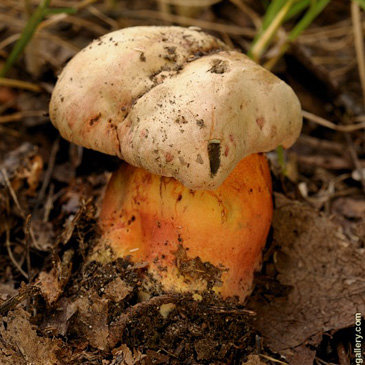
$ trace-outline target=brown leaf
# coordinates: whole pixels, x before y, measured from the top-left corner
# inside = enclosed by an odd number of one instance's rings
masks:
[[[52,247],[53,247],[52,243],[54,238],[54,230],[53,232],[54,227],[52,223],[50,222],[44,222],[43,219],[40,219],[36,217],[32,217],[31,222],[31,227],[34,233],[34,236],[37,243],[37,246],[40,250],[45,251],[51,251]]]
[[[38,154],[36,147],[30,143],[25,142],[18,148],[6,154],[0,165],[0,169],[5,169],[12,186],[15,192],[23,188],[26,195],[35,196],[37,188],[40,182],[41,176],[43,169],[43,160],[40,154]],[[1,173],[0,182],[4,179]]]
[[[63,291],[63,289],[67,283],[71,274],[72,264],[71,260],[73,255],[73,250],[68,250],[64,253],[62,262],[57,260],[55,265],[50,272],[42,272],[39,274],[40,288],[43,296],[49,305],[51,305],[59,298]]]
[[[110,365],[131,365],[140,364],[140,361],[147,355],[144,355],[137,350],[131,351],[127,345],[123,344],[121,346],[112,351],[112,352],[114,356],[113,360]]]
[[[48,331],[53,330],[51,331],[56,335],[66,336],[69,325],[70,319],[74,316],[78,309],[73,301],[72,303],[70,299],[62,298],[57,302],[57,310],[56,315],[48,316],[46,317],[44,322],[41,327],[48,330]]]
[[[62,292],[62,289],[58,280],[57,270],[54,268],[49,272],[41,272],[39,276],[40,284],[41,291],[43,296],[47,302],[50,305],[58,299]]]
[[[106,298],[109,299],[114,302],[118,302],[121,301],[133,291],[133,288],[124,282],[119,276],[112,281],[107,284],[104,288],[104,293]]]
[[[30,315],[22,309],[17,309],[1,319],[0,322],[0,363],[3,364],[50,364],[60,364],[56,354],[60,349],[60,340],[50,339],[44,336],[39,336],[29,321]],[[6,327],[4,326],[4,322],[6,323]]]
[[[348,218],[360,218],[365,216],[365,200],[363,199],[357,199],[349,197],[340,197],[334,201],[332,206],[333,210],[342,215],[343,215]]]
[[[265,365],[266,363],[262,361],[261,360],[259,355],[249,355],[247,361],[241,364],[244,365]]]
[[[14,287],[14,283],[10,281],[6,283],[0,283],[0,304],[1,302],[1,301],[5,301],[5,300],[14,295],[18,292]]]
[[[355,312],[365,313],[365,293],[364,288],[365,266],[364,253],[344,240],[343,235],[339,235],[340,228],[324,215],[320,214],[306,204],[295,201],[291,201],[278,193],[275,197],[276,206],[273,223],[274,233],[274,239],[278,247],[274,257],[278,274],[278,279],[282,284],[294,288],[286,297],[272,297],[270,301],[266,300],[258,295],[250,300],[249,307],[257,312],[257,327],[266,339],[268,345],[275,351],[290,356],[295,354],[294,348],[303,344],[308,344],[310,337],[321,332],[337,329],[353,325]],[[317,336],[310,344],[315,346],[319,343],[321,336]],[[304,353],[307,358],[309,353]]]
[[[78,298],[73,305],[78,309],[76,326],[73,330],[84,336],[89,341],[90,345],[101,350],[106,350],[108,346],[107,342],[108,334],[108,305],[109,301],[106,299],[100,299],[95,293],[91,293],[86,297]]]

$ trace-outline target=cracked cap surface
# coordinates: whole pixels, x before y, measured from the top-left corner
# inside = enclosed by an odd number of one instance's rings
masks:
[[[153,27],[144,26],[124,29],[110,33],[94,41],[71,60],[61,74],[52,95],[50,107],[51,120],[63,137],[77,144],[119,157],[131,164],[155,174],[174,177],[188,187],[194,189],[214,189],[221,184],[241,159],[253,153],[270,151],[280,144],[287,148],[294,143],[300,132],[302,121],[299,101],[290,87],[274,75],[256,64],[243,54],[231,50],[219,40],[203,32],[180,27]]]

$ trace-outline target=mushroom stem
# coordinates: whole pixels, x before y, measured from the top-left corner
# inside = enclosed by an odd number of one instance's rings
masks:
[[[166,292],[200,292],[211,290],[225,297],[237,296],[242,303],[252,290],[253,274],[261,265],[261,253],[266,241],[272,218],[272,205],[270,172],[266,158],[260,154],[253,154],[242,160],[220,187],[214,190],[191,190],[173,178],[158,176],[124,163],[113,175],[107,189],[102,206],[100,217],[102,236],[93,256],[99,260],[110,260],[117,257],[130,257],[135,262],[147,262],[149,266],[148,271]]]

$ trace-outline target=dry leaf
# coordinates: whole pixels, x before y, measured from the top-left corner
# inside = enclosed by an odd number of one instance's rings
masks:
[[[138,350],[134,350],[133,352],[129,349],[127,345],[123,344],[122,345],[114,350],[113,351],[114,358],[110,365],[131,365],[140,364],[140,362],[146,355],[141,354]]]
[[[333,210],[342,215],[343,215],[348,218],[360,218],[365,216],[365,201],[362,197],[362,200],[349,197],[340,197],[334,201],[332,206]]]
[[[326,216],[317,212],[304,203],[289,200],[281,195],[275,194],[276,207],[273,223],[275,244],[279,247],[274,257],[280,283],[293,288],[287,297],[276,296],[266,300],[258,295],[250,300],[249,307],[257,312],[257,326],[272,350],[290,356],[295,355],[295,348],[303,344],[310,344],[315,346],[319,344],[321,336],[312,337],[327,331],[343,328],[354,324],[354,316],[356,312],[365,313],[365,295],[363,278],[365,277],[365,252],[344,241],[344,236],[338,234],[341,229]],[[305,353],[306,359],[309,353]]]
[[[68,281],[71,274],[72,264],[71,260],[73,256],[74,252],[73,250],[68,250],[64,253],[62,262],[59,260],[56,261],[55,265],[50,272],[42,272],[39,274],[40,288],[43,296],[49,305],[52,305],[60,296],[63,292],[63,290]]]
[[[57,358],[56,354],[60,349],[61,340],[51,339],[44,336],[39,336],[29,321],[30,315],[22,309],[17,309],[1,319],[0,322],[0,363],[12,365],[21,364],[33,364],[37,365],[46,364],[53,364],[51,365],[61,364]]]
[[[112,281],[107,284],[104,288],[104,293],[106,298],[112,300],[110,301],[117,302],[121,301],[126,298],[125,297],[133,291],[133,288],[124,282],[119,276]]]
[[[107,340],[109,332],[108,327],[108,305],[109,301],[106,299],[100,299],[96,293],[90,293],[87,297],[79,298],[72,304],[77,308],[76,323],[73,331],[82,336],[86,337],[90,344],[92,346],[101,350],[106,350],[108,346]]]
[[[260,356],[258,355],[249,355],[248,358],[248,360],[241,364],[244,365],[265,365],[266,363],[261,361]]]

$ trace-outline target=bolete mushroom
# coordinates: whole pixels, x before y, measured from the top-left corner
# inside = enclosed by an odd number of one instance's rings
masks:
[[[230,49],[219,40],[201,31],[177,27],[140,26],[115,31],[96,40],[76,55],[63,70],[53,92],[50,105],[50,118],[64,138],[82,146],[116,156],[126,161],[113,175],[106,192],[100,215],[100,225],[104,234],[93,255],[101,260],[130,256],[133,261],[148,262],[150,275],[167,291],[196,291],[213,290],[224,297],[237,296],[242,302],[250,292],[254,273],[260,266],[262,249],[266,241],[272,218],[271,184],[269,167],[263,153],[282,145],[289,148],[299,135],[302,121],[299,101],[288,85],[241,53]]]

